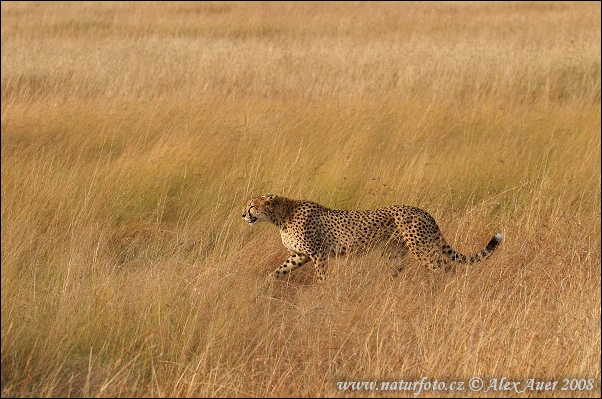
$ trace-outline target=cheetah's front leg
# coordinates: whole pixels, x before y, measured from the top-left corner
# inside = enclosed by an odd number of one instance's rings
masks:
[[[315,269],[316,273],[316,276],[319,282],[324,282],[325,280],[325,275],[327,258],[323,257],[313,257],[311,258],[314,262]]]
[[[270,278],[277,279],[301,267],[310,260],[309,256],[302,254],[297,253],[293,253],[286,261],[269,275]]]

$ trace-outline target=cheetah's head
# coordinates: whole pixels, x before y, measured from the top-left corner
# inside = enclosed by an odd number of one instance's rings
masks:
[[[272,219],[270,215],[273,210],[273,203],[277,196],[272,194],[268,194],[260,197],[255,198],[251,199],[247,202],[245,210],[242,216],[250,225],[254,225],[256,223],[266,221],[271,222]]]

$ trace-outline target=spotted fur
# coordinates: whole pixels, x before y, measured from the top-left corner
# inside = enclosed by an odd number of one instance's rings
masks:
[[[278,278],[289,273],[310,261],[314,262],[317,277],[322,281],[325,276],[325,266],[328,256],[332,254],[342,255],[366,249],[372,245],[383,244],[390,252],[402,256],[409,250],[421,264],[434,271],[448,270],[446,259],[461,263],[476,263],[488,258],[497,247],[503,238],[502,234],[496,234],[482,251],[471,257],[458,253],[447,244],[432,216],[425,211],[416,207],[398,205],[372,210],[333,210],[311,201],[291,199],[270,194],[248,200],[242,217],[251,225],[260,222],[271,222],[279,228],[283,244],[292,253],[285,262],[269,275]]]

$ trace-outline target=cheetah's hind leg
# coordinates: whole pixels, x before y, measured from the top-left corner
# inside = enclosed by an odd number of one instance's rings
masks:
[[[402,240],[389,240],[385,245],[383,249],[382,255],[386,256],[389,266],[394,266],[394,270],[392,272],[392,277],[396,277],[404,270],[404,266],[401,263],[409,251],[407,244]]]

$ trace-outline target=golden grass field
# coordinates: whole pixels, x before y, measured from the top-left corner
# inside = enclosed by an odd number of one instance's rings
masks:
[[[2,2],[1,203],[1,397],[92,396],[96,397],[225,396],[600,397],[601,328],[600,3],[86,3]],[[440,275],[424,269],[410,256],[403,260],[404,272],[396,278],[380,254],[331,259],[325,283],[314,281],[313,266],[305,266],[267,292],[262,286],[265,277],[287,257],[275,225],[248,226],[240,217],[247,199],[268,192],[312,200],[335,209],[367,209],[399,204],[419,206],[433,215],[451,246],[468,255],[481,250],[495,232],[504,232],[504,242],[488,261]],[[400,391],[342,390],[337,382],[385,382],[414,381],[464,382],[464,391]],[[559,381],[551,391],[470,391],[468,381],[473,377],[515,381]]]

